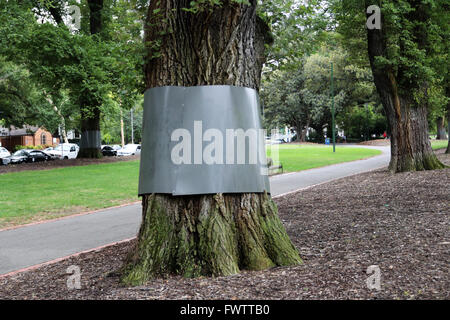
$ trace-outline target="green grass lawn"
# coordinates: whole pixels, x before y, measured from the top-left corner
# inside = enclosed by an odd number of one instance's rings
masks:
[[[432,140],[431,143],[432,149],[435,150],[440,149],[447,148],[448,144],[448,140]]]
[[[47,170],[25,171],[0,175],[0,184],[1,188],[0,197],[0,228],[20,224],[96,209],[109,207],[128,202],[137,201],[139,161],[124,161],[113,163],[71,167]]]
[[[133,161],[123,161],[107,164],[101,164],[43,170],[15,172],[0,175],[0,228],[53,218],[85,211],[109,207],[138,200],[137,194],[138,184],[139,160]],[[380,151],[362,148],[338,147],[334,155],[331,146],[293,145],[279,145],[280,151],[280,159],[286,172],[297,171],[365,158],[379,154]]]
[[[372,149],[349,147],[336,147],[336,151],[334,154],[333,151],[332,146],[288,144],[281,144],[279,147],[279,159],[283,166],[284,172],[293,172],[345,162],[362,159],[381,154],[381,151]],[[271,156],[270,149],[267,155]]]

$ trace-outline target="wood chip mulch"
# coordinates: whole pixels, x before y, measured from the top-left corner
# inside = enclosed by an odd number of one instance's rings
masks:
[[[390,146],[390,140],[388,139],[375,139],[374,140],[364,141],[357,144],[363,145],[370,146]]]
[[[277,199],[279,213],[288,233],[304,261],[303,265],[288,267],[280,267],[258,272],[244,272],[233,276],[213,278],[186,279],[176,276],[151,281],[145,285],[137,287],[123,287],[118,284],[118,277],[114,273],[121,265],[123,259],[135,240],[67,259],[61,262],[0,279],[0,299],[7,299],[450,299],[450,169],[434,171],[394,174],[381,170],[341,179]],[[70,275],[65,272],[70,265],[78,265],[81,270],[81,289],[68,289],[67,284]],[[379,266],[381,290],[369,289],[366,282],[371,275],[365,272],[370,265]],[[450,165],[450,156],[441,154],[440,159]]]

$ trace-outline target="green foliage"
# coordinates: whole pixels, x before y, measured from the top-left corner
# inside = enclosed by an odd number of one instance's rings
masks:
[[[330,20],[323,2],[319,0],[302,1],[294,0],[270,0],[266,1],[261,1],[257,9],[260,17],[267,23],[273,35],[274,41],[271,45],[267,47],[268,54],[266,66],[266,73],[272,70],[281,68],[286,69],[295,69],[302,64],[302,58],[306,55],[313,53],[320,45],[323,35],[329,24]]]
[[[341,127],[344,131],[348,142],[349,141],[353,141],[370,140],[372,135],[375,135],[380,138],[387,129],[388,131],[386,118],[383,113],[381,104],[376,107],[370,104],[366,106],[355,106],[351,107],[344,113],[338,115],[337,122],[341,124]]]
[[[362,64],[367,64],[367,33],[365,24],[366,20],[365,9],[370,4],[376,4],[381,8],[382,20],[382,32],[385,42],[386,49],[383,55],[375,57],[375,66],[393,71],[398,80],[400,91],[407,95],[412,94],[418,103],[429,103],[431,99],[440,99],[435,96],[436,90],[432,87],[448,87],[450,82],[448,69],[450,10],[448,1],[430,0],[415,1],[409,0],[390,1],[386,0],[371,1],[349,0],[330,0],[332,11],[336,14],[336,19],[339,24],[338,30],[346,40],[346,44],[353,57],[359,60]],[[435,90],[431,94],[429,90]]]
[[[372,78],[370,68],[349,63],[349,54],[340,46],[341,38],[335,32],[322,35],[327,40],[316,52],[302,59],[302,64],[296,69],[285,69],[273,71],[264,75],[261,96],[264,107],[264,124],[267,129],[286,126],[294,128],[298,132],[308,127],[315,129],[316,134],[314,141],[323,142],[323,130],[326,126],[329,133],[331,129],[331,99],[330,94],[331,78],[331,62],[334,66],[334,96],[338,127],[345,130],[354,130],[346,117],[366,103],[377,104],[378,100]],[[370,127],[370,133],[378,133],[378,128],[383,126],[383,132],[386,128],[385,119],[378,108],[376,114],[376,125]]]
[[[114,99],[110,99],[107,104],[107,111],[104,111],[101,123],[102,140],[104,144],[121,144],[121,130],[120,119],[122,115],[124,126],[124,135],[125,143],[131,143],[131,111],[120,107],[120,106]],[[133,114],[134,142],[139,143],[142,139],[143,102],[143,98],[141,96],[140,98],[133,107]]]
[[[21,150],[24,149],[41,150],[45,149],[49,147],[51,147],[54,145],[40,145],[32,146],[16,145],[15,147],[15,151]]]
[[[20,94],[8,95],[8,102],[3,104],[1,118],[5,118],[7,123],[22,125],[26,123],[40,125],[53,129],[57,128],[63,118],[67,129],[79,128],[80,110],[87,117],[98,107],[105,113],[109,112],[108,103],[112,96],[125,108],[130,108],[141,95],[143,87],[142,67],[143,61],[143,46],[141,34],[145,9],[141,1],[106,1],[102,14],[104,26],[100,34],[91,35],[89,31],[89,10],[86,0],[75,4],[81,8],[82,17],[81,30],[73,32],[62,23],[56,24],[50,20],[55,19],[54,11],[50,16],[50,8],[58,9],[63,17],[66,13],[60,0],[38,2],[30,1],[17,2],[0,2],[0,57],[0,68],[19,68],[23,70],[15,76],[20,78],[21,88],[15,87]],[[5,94],[0,93],[0,101],[5,101]],[[37,92],[40,96],[31,98],[33,92]],[[13,80],[10,76],[9,88]]]
[[[6,60],[4,57],[0,56],[0,117],[4,119],[6,125],[19,125],[26,121],[32,121],[39,116],[39,112],[29,113],[29,111],[34,106],[36,107],[35,111],[38,111],[38,106],[45,103],[45,101],[33,83],[29,79],[29,72],[22,67]]]

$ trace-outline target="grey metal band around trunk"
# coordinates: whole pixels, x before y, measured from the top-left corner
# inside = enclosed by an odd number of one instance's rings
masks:
[[[81,137],[80,146],[84,147],[85,148],[100,148],[101,144],[101,134],[99,130],[91,130],[89,131],[84,131],[81,133]]]
[[[256,90],[250,88],[230,86],[207,86],[185,87],[166,86],[149,89],[145,92],[142,145],[140,168],[139,195],[155,193],[178,195],[212,194],[219,193],[255,193],[270,192],[265,151],[265,136],[261,129],[259,98]],[[223,165],[220,160],[210,164],[199,158],[194,146],[208,129],[216,129],[215,133],[221,132],[223,139]],[[172,141],[172,135],[176,129],[186,129],[190,133],[191,149],[188,163],[175,164],[171,155],[175,147],[183,142],[185,137]],[[257,136],[257,141],[250,150],[250,138],[245,138],[245,151],[238,150],[238,140],[235,135],[227,141],[227,129],[238,130],[248,133],[252,130],[262,133]],[[217,137],[206,136],[201,148],[202,151],[213,142],[218,146]],[[260,153],[255,164],[254,152]],[[230,149],[233,153],[226,151],[227,142]],[[241,160],[245,152],[245,163]],[[240,153],[241,161],[236,160]],[[217,156],[216,152],[209,153]],[[186,155],[183,151],[179,155]],[[201,131],[198,129],[201,122]],[[230,143],[234,143],[233,149]]]

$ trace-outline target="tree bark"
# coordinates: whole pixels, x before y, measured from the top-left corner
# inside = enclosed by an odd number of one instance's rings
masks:
[[[295,128],[297,133],[296,142],[306,142],[306,135],[308,128],[310,124],[310,119],[308,118],[307,117],[306,121],[300,121],[302,120],[295,122],[297,123]]]
[[[98,138],[97,140],[92,133],[96,132],[100,133],[100,109],[95,105],[91,106],[81,107],[81,135],[82,137],[80,145],[80,149],[78,154],[78,158],[102,158],[101,147],[101,142]]]
[[[56,0],[51,0],[47,2],[43,2],[42,4],[49,12],[55,21],[58,25],[63,25],[64,23],[62,16],[62,9],[61,2],[60,2]]]
[[[123,112],[121,108],[120,110],[120,118],[121,134],[121,144],[122,148],[124,147],[125,143],[124,129]]]
[[[90,23],[90,31],[91,35],[99,34],[102,30],[103,25],[102,20],[103,22],[102,16],[103,4],[104,0],[88,0],[89,9],[90,13],[89,19]]]
[[[450,154],[450,100],[448,100],[447,105],[446,113],[447,117],[448,133],[448,145],[446,151],[447,154]],[[447,81],[446,92],[446,96],[449,97],[450,97],[450,85]]]
[[[444,124],[445,124],[445,120],[444,116],[440,116],[442,117],[437,117],[436,121],[437,131],[437,135],[436,139],[439,140],[447,140],[447,136]]]
[[[308,130],[310,126],[311,118],[310,120],[309,114],[307,118],[306,124],[302,132],[302,138],[301,142],[306,142],[306,141]]]
[[[303,134],[303,130],[304,126],[301,121],[296,121],[296,124],[295,129],[297,134],[296,138],[296,142],[304,142],[305,138]]]
[[[69,143],[68,140],[66,130],[65,119],[60,110],[54,105],[53,107],[56,113],[57,113],[61,120],[61,134],[63,138],[64,143]]]
[[[447,112],[447,116],[448,132],[448,145],[446,151],[447,154],[450,154],[450,108],[448,108]]]
[[[437,158],[432,149],[428,134],[427,108],[426,104],[416,102],[413,97],[413,91],[418,89],[409,88],[405,86],[400,87],[399,83],[406,83],[406,81],[402,81],[400,73],[396,73],[392,68],[388,66],[380,67],[375,61],[377,57],[388,57],[386,41],[385,28],[380,29],[368,30],[368,53],[375,84],[383,105],[389,123],[391,146],[391,158],[389,169],[393,172],[398,172],[422,170],[431,170],[445,167]],[[424,92],[427,88],[418,88]]]
[[[90,99],[85,100],[89,103],[81,102],[81,131],[82,139],[80,145],[80,149],[78,154],[78,158],[102,158],[101,147],[101,140],[93,138],[92,132],[100,132],[100,102],[95,100],[95,93],[89,91],[86,95],[90,95]],[[98,35],[102,30],[102,20],[103,0],[88,0],[90,15],[89,19],[90,23],[90,31],[91,35]],[[85,138],[83,140],[83,134]]]
[[[137,285],[155,277],[170,274],[178,274],[188,277],[207,275],[215,276],[236,274],[242,269],[257,270],[283,265],[291,265],[301,263],[298,252],[291,242],[278,216],[276,206],[268,194],[228,194],[181,196],[161,194],[143,195],[143,219],[136,246],[130,254],[121,272],[123,283]],[[261,69],[264,61],[264,41],[268,39],[267,28],[256,16],[256,1],[251,1],[251,6],[239,5],[225,0],[221,6],[212,6],[208,9],[194,14],[181,9],[189,7],[190,1],[164,0],[150,2],[147,19],[146,40],[148,44],[148,61],[145,67],[146,88],[161,86],[233,85],[259,89]],[[162,34],[165,29],[172,32]]]

